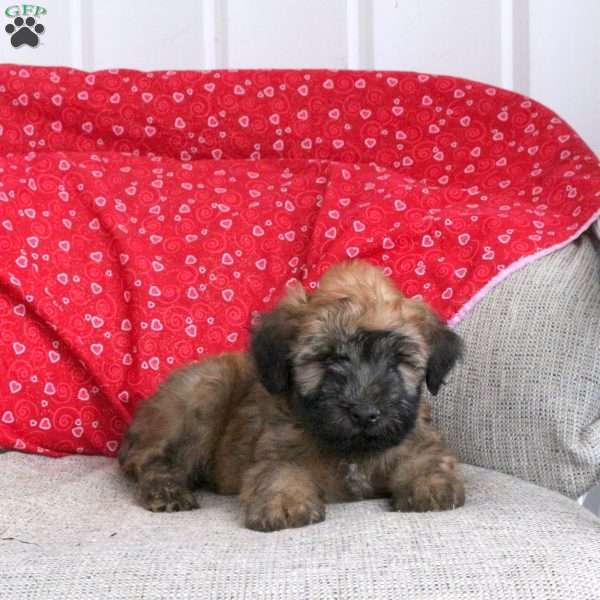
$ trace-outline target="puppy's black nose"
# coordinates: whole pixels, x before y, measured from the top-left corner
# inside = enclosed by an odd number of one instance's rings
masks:
[[[373,424],[378,421],[381,414],[380,410],[376,407],[371,405],[359,405],[352,408],[350,412],[351,412],[352,417],[355,421],[357,423],[364,426]]]

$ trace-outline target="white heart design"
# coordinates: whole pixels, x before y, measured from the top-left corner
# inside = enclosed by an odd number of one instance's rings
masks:
[[[88,391],[86,388],[82,387],[83,388],[80,388],[76,397],[80,400],[85,401],[89,400],[90,396]]]
[[[112,453],[116,452],[119,446],[117,441],[111,440],[106,442],[106,446],[108,450]]]
[[[1,419],[3,423],[7,424],[11,424],[15,422],[14,414],[10,411],[8,410],[3,413],[3,414]]]
[[[189,324],[185,329],[185,333],[190,337],[196,337],[197,333],[197,329],[195,324]]]
[[[100,328],[104,324],[104,320],[100,317],[96,316],[92,316],[91,321],[92,326],[95,328]]]
[[[26,350],[26,346],[19,342],[14,342],[13,345],[13,349],[16,355],[20,355],[24,353]]]
[[[458,235],[458,241],[461,246],[465,246],[469,241],[470,239],[470,235],[466,233],[465,233]]]
[[[97,356],[99,356],[103,351],[103,345],[99,343],[95,343],[90,345],[90,350]]]
[[[424,235],[422,239],[422,246],[425,247],[432,247],[434,243],[433,240],[430,235]]]
[[[353,247],[348,247],[346,250],[347,255],[351,258],[355,258],[359,253],[359,248],[352,246]]]

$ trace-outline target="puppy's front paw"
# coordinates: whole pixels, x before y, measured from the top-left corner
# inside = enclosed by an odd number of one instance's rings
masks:
[[[464,505],[465,499],[464,483],[459,475],[451,472],[437,472],[431,474],[418,477],[405,486],[395,491],[392,497],[392,508],[397,511],[412,512],[420,512],[450,510]]]
[[[199,504],[196,498],[190,489],[178,483],[170,481],[158,480],[160,481],[148,481],[141,485],[140,490],[141,503],[147,509],[153,512],[174,512],[191,510],[198,508]]]
[[[258,531],[269,532],[289,528],[294,528],[320,522],[325,519],[325,505],[319,501],[306,500],[301,501],[285,495],[277,495],[265,501],[256,500],[246,508],[245,524],[248,528]]]

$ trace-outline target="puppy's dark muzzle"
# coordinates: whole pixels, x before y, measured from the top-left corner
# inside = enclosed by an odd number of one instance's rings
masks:
[[[359,406],[353,407],[350,411],[351,418],[356,424],[362,427],[366,427],[376,424],[382,414],[377,407],[367,405],[365,406]]]

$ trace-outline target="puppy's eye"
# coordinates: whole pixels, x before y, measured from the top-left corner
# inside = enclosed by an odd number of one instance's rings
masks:
[[[345,366],[350,363],[350,359],[347,355],[340,353],[335,353],[330,355],[324,360],[328,365],[333,366],[339,365],[340,366]]]

